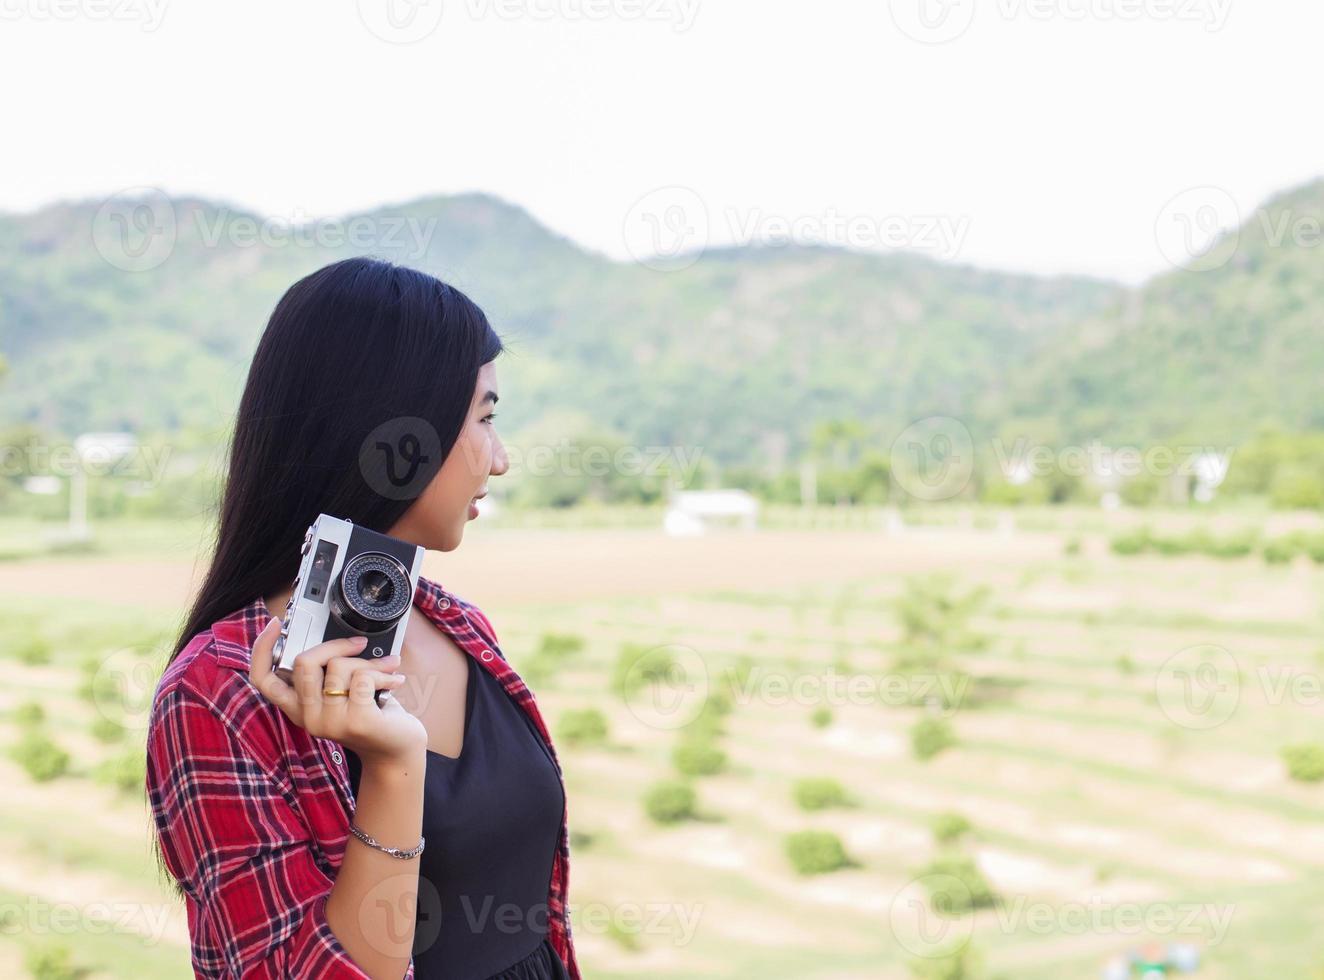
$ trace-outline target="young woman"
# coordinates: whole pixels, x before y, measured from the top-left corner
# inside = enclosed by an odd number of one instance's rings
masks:
[[[147,740],[147,786],[163,865],[186,902],[195,974],[201,977],[403,978],[579,979],[567,909],[568,825],[562,770],[533,696],[506,661],[490,622],[475,605],[423,578],[410,608],[402,655],[371,661],[358,657],[362,642],[331,640],[298,655],[291,685],[272,672],[272,652],[298,568],[303,534],[320,512],[440,552],[455,550],[491,478],[508,470],[507,455],[492,423],[498,395],[493,361],[504,348],[480,309],[456,289],[420,272],[369,259],[350,259],[326,267],[293,284],[274,310],[253,358],[233,435],[214,558],[156,691]]]

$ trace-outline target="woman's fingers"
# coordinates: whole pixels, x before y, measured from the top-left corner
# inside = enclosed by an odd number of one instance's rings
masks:
[[[294,690],[273,671],[273,652],[281,626],[281,621],[273,616],[256,638],[250,657],[249,678],[256,688],[269,700],[288,713],[298,707]]]
[[[394,691],[404,684],[405,679],[403,675],[368,669],[355,672],[351,679],[349,700],[356,705],[365,705],[376,709],[375,695],[378,690]]]

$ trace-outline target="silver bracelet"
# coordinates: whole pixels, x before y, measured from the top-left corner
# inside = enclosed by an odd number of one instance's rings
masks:
[[[389,855],[402,859],[408,859],[418,856],[424,849],[425,838],[421,837],[417,846],[408,850],[385,846],[366,834],[351,821],[349,828],[352,834],[362,842]]]

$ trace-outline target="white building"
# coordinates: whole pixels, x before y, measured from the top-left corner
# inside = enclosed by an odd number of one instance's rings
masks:
[[[707,490],[703,491],[673,491],[664,519],[664,530],[671,536],[685,536],[702,535],[713,527],[734,525],[750,531],[756,528],[759,504],[755,497],[743,490]]]

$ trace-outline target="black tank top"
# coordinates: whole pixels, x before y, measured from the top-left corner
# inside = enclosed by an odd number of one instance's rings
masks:
[[[569,980],[568,972],[547,938],[550,879],[565,806],[564,794],[551,756],[529,717],[486,669],[469,656],[464,729],[460,757],[453,758],[428,750],[423,815],[424,852],[420,855],[418,910],[413,951],[416,980]],[[346,751],[351,783],[357,796],[362,763],[352,751]]]

